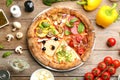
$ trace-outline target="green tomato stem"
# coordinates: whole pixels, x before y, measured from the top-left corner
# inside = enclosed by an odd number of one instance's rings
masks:
[[[77,0],[77,4],[82,5],[87,5],[87,1],[80,1],[82,2],[78,1]]]

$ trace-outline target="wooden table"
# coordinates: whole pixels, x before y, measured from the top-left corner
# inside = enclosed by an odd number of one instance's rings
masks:
[[[20,6],[22,12],[22,16],[19,18],[13,18],[10,13],[10,7],[6,7],[6,0],[0,0],[0,8],[2,8],[6,14],[10,22],[11,23],[7,26],[1,29],[0,30],[0,43],[4,45],[5,48],[2,50],[0,50],[0,69],[9,69],[8,61],[15,58],[18,58],[26,60],[30,65],[30,69],[23,71],[25,72],[17,73],[17,74],[10,71],[12,80],[29,80],[30,77],[33,72],[38,69],[42,68],[33,58],[30,53],[27,46],[26,34],[27,30],[31,23],[34,17],[40,12],[41,12],[46,9],[50,7],[49,6],[45,6],[42,2],[42,0],[33,0],[35,6],[35,10],[31,13],[28,13],[24,11],[24,1],[26,0],[14,0],[13,4],[16,4]],[[120,46],[120,20],[117,21],[107,28],[105,29],[101,28],[95,24],[95,19],[96,13],[101,6],[106,4],[111,6],[112,4],[113,3],[108,0],[103,0],[99,8],[91,12],[87,12],[80,6],[75,3],[77,2],[70,2],[72,1],[65,2],[61,2],[53,4],[52,6],[62,6],[69,7],[75,9],[79,11],[88,17],[94,26],[95,28],[96,36],[96,40],[93,52],[92,53],[88,60],[84,65],[73,71],[61,73],[57,72],[53,72],[54,76],[55,76],[55,80],[72,80],[77,77],[79,80],[83,80],[84,77],[83,77],[85,73],[90,71],[95,67],[96,67],[99,62],[102,61],[105,56],[110,56],[114,58],[115,59],[119,59],[120,61],[120,52],[119,54]],[[11,34],[15,35],[18,31],[23,32],[24,36],[21,40],[17,40],[16,38],[10,42],[7,42],[6,37],[6,35],[10,33]],[[109,37],[113,37],[116,38],[117,42],[117,44],[113,47],[111,48],[107,47],[106,42],[106,41]],[[22,26],[22,28],[21,29],[16,31],[17,32],[12,32],[12,22],[15,22],[13,21],[17,21],[21,22]],[[15,55],[14,49],[20,45],[22,46],[24,50],[22,55],[16,54]],[[6,58],[2,58],[3,53],[7,51],[9,51],[13,53],[12,55]],[[110,80],[117,80],[117,77],[120,73],[120,69],[118,69],[116,74],[110,78],[112,79]],[[117,8],[120,9],[120,1]]]

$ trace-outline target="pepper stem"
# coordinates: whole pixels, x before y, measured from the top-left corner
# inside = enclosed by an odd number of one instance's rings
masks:
[[[87,1],[77,1],[77,4],[82,5],[87,5]]]
[[[110,10],[110,11],[114,10],[117,6],[116,2],[115,4],[114,2],[113,5],[111,9]]]

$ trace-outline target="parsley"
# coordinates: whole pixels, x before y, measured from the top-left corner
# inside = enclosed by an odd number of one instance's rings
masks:
[[[13,0],[7,0],[6,3],[7,7],[8,7],[12,4]]]

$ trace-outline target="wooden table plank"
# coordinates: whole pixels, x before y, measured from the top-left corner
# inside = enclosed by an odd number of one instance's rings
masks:
[[[76,78],[79,80],[84,80],[84,77],[55,77],[55,80],[74,80]],[[11,80],[30,80],[30,77],[21,77],[23,78],[19,77],[11,77]],[[117,77],[111,77],[111,79],[109,80],[117,80]]]
[[[24,50],[23,54],[22,55],[16,54],[15,54],[12,50],[13,54],[7,58],[0,58],[1,62],[0,60],[0,64],[2,67],[11,71],[11,75],[14,76],[30,76],[32,73],[33,72],[38,69],[42,68],[44,68],[40,66],[33,58],[27,50]],[[103,60],[105,58],[103,57],[110,56],[114,58],[112,59],[120,59],[120,56],[118,51],[93,51],[93,52],[87,62],[85,62],[85,64],[77,69],[70,72],[61,73],[55,72],[52,73],[56,76],[84,76],[85,73],[90,71],[95,67],[97,67],[97,64]],[[11,60],[16,58],[19,58],[24,60],[28,62],[30,65],[30,69],[23,71],[25,72],[19,73],[17,74],[13,72],[10,68],[9,64],[7,63]],[[116,76],[120,74],[120,69],[118,69],[116,74],[113,76]],[[1,51],[0,57],[1,56],[2,56],[3,53],[7,51]]]
[[[42,3],[42,0],[33,0],[33,1],[35,5],[35,9],[32,13],[28,13],[24,11],[24,1],[26,0],[14,0],[13,4],[12,5],[16,4],[20,6],[22,12],[22,16],[19,18],[13,18],[10,13],[10,7],[6,7],[6,0],[2,0],[4,1],[0,1],[0,8],[2,8],[5,12],[10,22],[11,23],[7,26],[1,29],[0,30],[0,44],[2,44],[6,47],[4,48],[6,49],[0,50],[0,69],[8,69],[10,72],[12,76],[11,79],[14,80],[29,80],[31,74],[36,70],[42,68],[33,58],[30,54],[30,53],[27,46],[27,40],[26,36],[27,30],[31,23],[34,17],[40,12],[48,8],[50,8],[50,6],[47,6]],[[85,64],[77,69],[73,71],[63,73],[55,72],[52,71],[55,77],[55,80],[73,80],[76,76],[79,80],[83,80],[83,77],[85,73],[90,71],[95,67],[96,67],[99,62],[103,60],[105,56],[110,56],[114,58],[115,59],[119,59],[120,61],[120,52],[119,54],[120,46],[120,20],[114,23],[107,28],[105,29],[102,28],[97,25],[96,26],[95,17],[97,12],[100,7],[106,4],[111,6],[113,4],[108,0],[103,0],[100,6],[95,10],[91,12],[88,12],[83,9],[82,6],[77,5],[76,2],[71,2],[71,1],[55,3],[51,6],[54,7],[58,6],[67,7],[78,10],[81,13],[88,17],[92,23],[95,28],[96,38],[95,47],[94,45],[94,50],[91,55],[87,62],[85,62]],[[9,65],[8,62],[14,58],[18,58],[26,60],[30,65],[31,68],[20,73],[15,73],[11,70]],[[24,36],[21,40],[17,40],[16,37],[13,41],[9,42],[6,41],[6,35],[10,33],[14,35],[18,32],[18,31],[23,32]],[[106,42],[106,41],[109,37],[113,37],[116,38],[117,42],[117,44],[113,47],[111,48],[107,47]],[[23,27],[19,30],[15,32],[12,32],[12,22],[15,22],[13,21],[17,21],[21,22],[22,26]],[[19,45],[21,45],[22,46],[24,50],[22,55],[15,54],[14,49]],[[3,53],[7,51],[9,51],[13,52],[13,54],[7,58],[2,58]],[[117,77],[120,73],[120,69],[118,69],[116,74],[110,79],[113,80],[117,80]],[[120,9],[120,5],[119,3],[117,8],[118,9]],[[116,2],[118,3],[120,2]],[[66,5],[63,5],[64,4]]]

